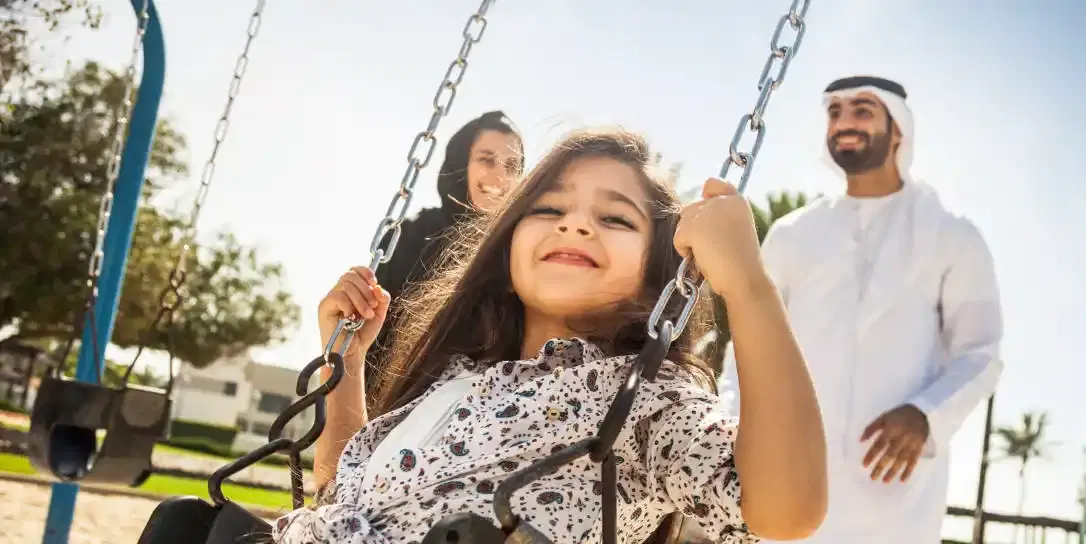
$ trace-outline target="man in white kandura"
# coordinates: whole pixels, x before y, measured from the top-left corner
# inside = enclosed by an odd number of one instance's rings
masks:
[[[1001,307],[991,254],[974,224],[946,209],[932,188],[909,177],[914,141],[912,117],[902,85],[886,79],[862,76],[835,80],[824,92],[823,103],[829,116],[826,143],[827,163],[847,180],[846,195],[822,198],[776,222],[762,246],[765,262],[785,301],[793,327],[808,362],[823,413],[828,446],[830,508],[824,524],[806,544],[938,544],[946,508],[950,439],[970,412],[993,392],[1002,369],[998,350],[1003,333]],[[744,376],[729,363],[723,386],[728,389]]]

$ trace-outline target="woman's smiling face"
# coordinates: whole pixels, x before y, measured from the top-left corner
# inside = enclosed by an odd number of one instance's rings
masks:
[[[467,170],[468,196],[473,206],[483,210],[494,209],[521,174],[520,141],[518,135],[494,130],[483,130],[477,137],[471,148]]]

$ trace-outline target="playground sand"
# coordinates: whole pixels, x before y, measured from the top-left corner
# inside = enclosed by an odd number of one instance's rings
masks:
[[[75,517],[69,537],[69,544],[126,544],[136,542],[145,523],[158,502],[152,499],[100,494],[89,490],[81,490],[77,499]],[[25,482],[1,479],[0,486],[0,542],[7,544],[38,544],[42,542],[51,488],[45,483]]]
[[[136,542],[147,520],[159,501],[155,499],[96,492],[85,488],[80,490],[77,500],[74,520],[68,540],[69,544],[131,544]],[[0,480],[0,544],[38,544],[42,542],[51,489],[47,482],[21,481],[4,478]]]

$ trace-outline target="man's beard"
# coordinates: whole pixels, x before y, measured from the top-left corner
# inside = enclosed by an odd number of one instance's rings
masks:
[[[886,133],[872,137],[865,133],[857,131],[842,131],[827,140],[828,150],[834,162],[838,165],[848,174],[856,174],[866,172],[882,166],[890,155],[890,134]],[[836,139],[843,136],[855,136],[861,141],[860,147],[841,150],[837,149]]]

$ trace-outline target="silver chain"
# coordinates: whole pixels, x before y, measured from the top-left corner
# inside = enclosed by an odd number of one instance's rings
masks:
[[[230,84],[226,103],[214,131],[214,143],[209,157],[203,168],[200,185],[182,237],[182,248],[174,272],[173,279],[183,278],[186,270],[188,257],[195,240],[197,222],[209,190],[215,172],[217,156],[229,130],[232,107],[240,91],[241,84],[248,65],[250,48],[259,31],[266,0],[258,0],[256,6],[252,12],[247,30],[247,38],[242,52],[237,59]]]
[[[742,115],[729,147],[729,153],[720,171],[720,178],[725,179],[733,163],[744,169],[736,189],[742,194],[752,172],[752,168],[765,137],[766,125],[764,117],[771,95],[782,83],[790,64],[797,54],[806,30],[805,17],[809,8],[810,0],[793,0],[789,11],[781,17],[771,38],[769,55],[758,79],[759,94],[752,112]],[[647,326],[649,337],[658,338],[660,320],[675,291],[687,299],[675,323],[666,320],[663,325],[670,325],[673,329],[672,338],[679,336],[685,327],[694,309],[698,296],[699,285],[686,275],[690,263],[687,257],[681,263],[674,278],[666,285],[649,318]],[[747,130],[755,134],[755,141],[749,152],[739,151],[739,145]],[[786,24],[796,32],[791,45],[781,45],[780,41]],[[771,76],[772,67],[779,60],[779,69]]]
[[[142,49],[142,40],[145,34],[149,18],[148,12],[150,4],[149,0],[144,0],[142,7],[137,16],[138,20],[137,29],[131,50],[131,55],[125,75],[125,83],[121,113],[116,122],[107,167],[107,182],[106,189],[101,199],[95,234],[96,236],[95,247],[88,260],[87,288],[91,289],[92,304],[97,300],[97,283],[101,272],[104,259],[104,247],[105,237],[114,201],[114,188],[119,174],[119,170],[127,136],[127,128],[132,112],[135,94],[136,63]]]
[[[754,162],[764,140],[766,129],[764,116],[772,94],[783,83],[787,70],[798,51],[806,30],[805,17],[811,0],[793,0],[790,10],[780,18],[771,39],[770,52],[759,77],[758,88],[760,92],[752,112],[741,117],[729,147],[729,154],[722,166],[720,177],[725,178],[730,168],[734,164],[744,169],[737,188],[742,193],[752,172]],[[739,145],[744,135],[748,131],[755,133],[755,141],[750,151],[746,152],[739,151]],[[780,41],[785,25],[789,25],[796,33],[791,45],[781,45]],[[779,60],[779,67],[775,75],[770,76],[771,70]]]
[[[380,264],[389,262],[395,250],[410,202],[414,195],[415,184],[421,172],[429,163],[436,148],[437,140],[435,134],[441,120],[450,110],[468,66],[468,58],[474,45],[480,41],[487,26],[486,14],[495,0],[482,0],[477,10],[467,20],[462,31],[463,40],[456,57],[449,65],[432,101],[433,110],[426,128],[415,136],[407,155],[408,165],[402,177],[399,190],[393,198],[371,241],[371,270],[375,272]],[[345,352],[353,335],[365,321],[348,316],[341,320],[325,349],[325,355],[330,353],[341,332],[347,331],[340,352]],[[387,249],[379,247],[386,235],[390,236]]]
[[[214,131],[214,145],[202,172],[200,185],[187,223],[185,224],[181,239],[182,245],[178,259],[168,278],[168,283],[159,295],[159,310],[149,330],[167,330],[173,323],[175,311],[179,309],[183,301],[182,289],[186,280],[187,261],[195,240],[197,222],[214,174],[217,156],[228,132],[232,107],[240,91],[240,87],[248,65],[250,48],[259,31],[266,0],[258,0],[250,17],[244,49],[236,61],[226,104]],[[170,357],[167,391],[172,389],[174,377],[173,356],[173,344],[169,340],[166,347]],[[129,377],[145,347],[145,342],[139,349],[125,373],[123,380],[126,385]]]

